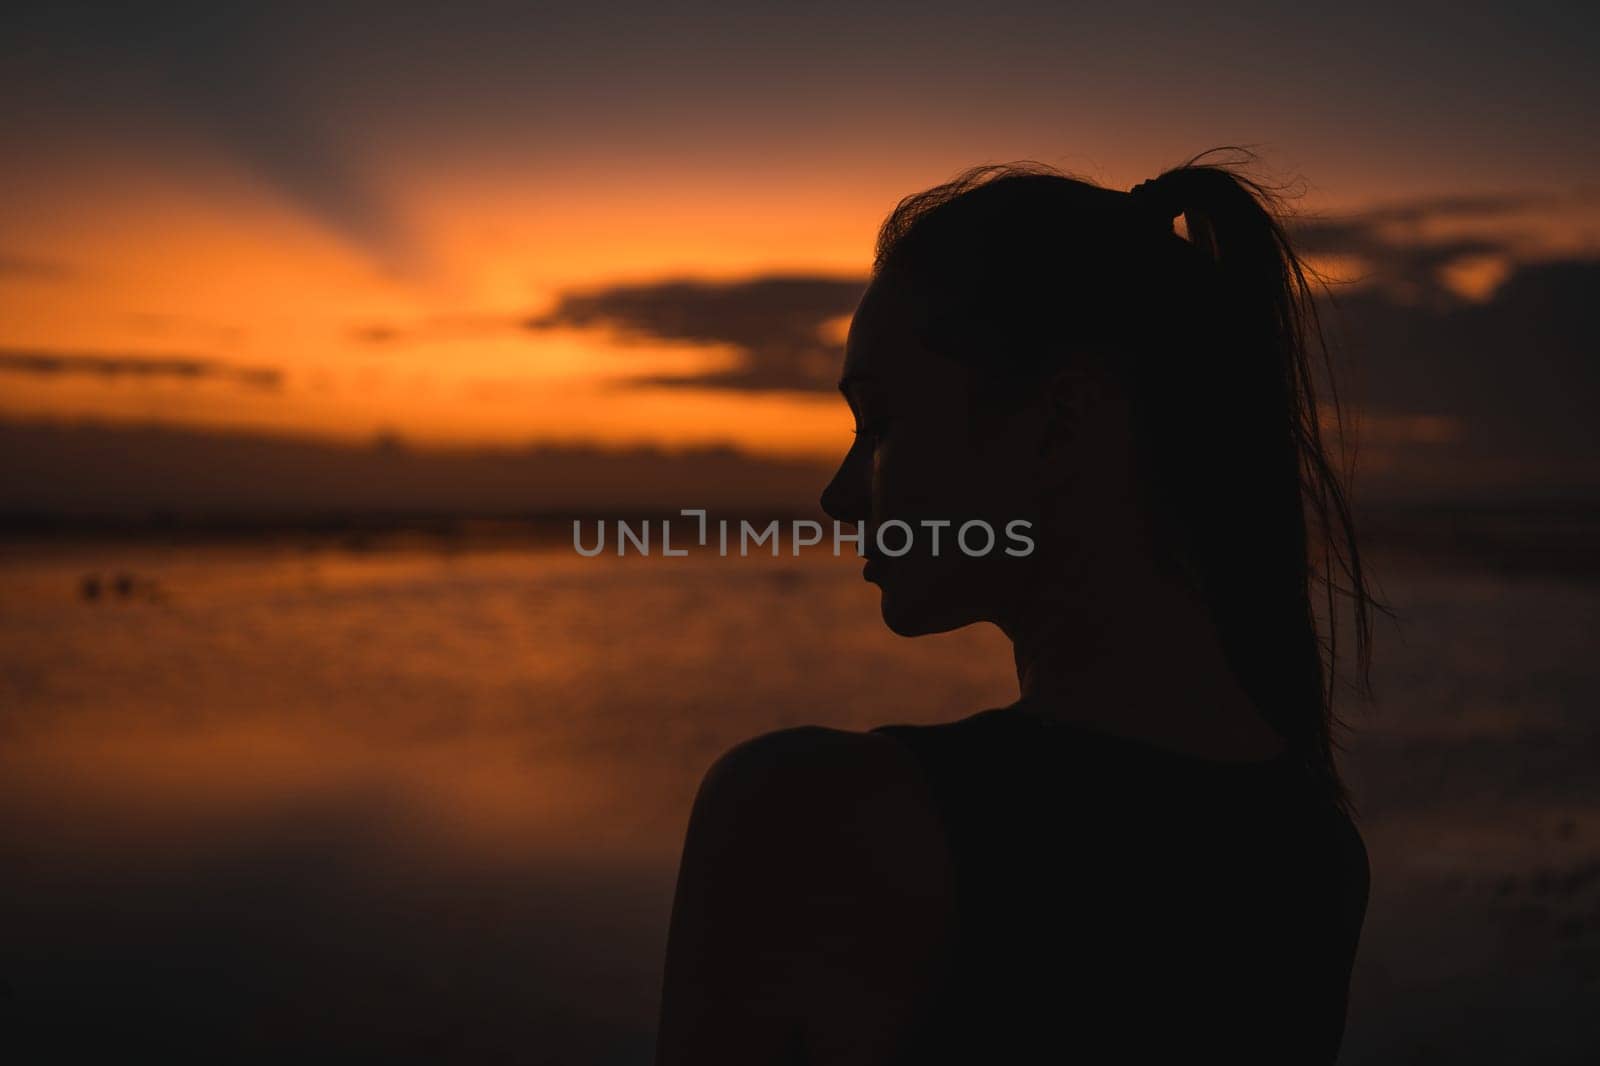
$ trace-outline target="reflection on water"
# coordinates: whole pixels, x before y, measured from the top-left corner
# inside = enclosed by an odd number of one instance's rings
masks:
[[[9,549],[0,566],[0,1007],[65,1061],[76,1044],[233,1060],[327,1057],[422,1061],[648,1062],[658,971],[678,846],[699,773],[728,744],[760,731],[803,721],[857,728],[894,720],[947,720],[1014,696],[1007,644],[989,627],[908,642],[886,633],[876,615],[876,593],[849,558],[578,558],[568,552],[394,550],[352,554],[262,544],[179,549],[129,546]],[[1389,576],[1407,628],[1384,633],[1380,710],[1357,718],[1347,760],[1373,855],[1375,886],[1344,1061],[1561,1061],[1600,1043],[1587,1003],[1600,993],[1600,796],[1596,795],[1599,587],[1588,582],[1411,571]]]

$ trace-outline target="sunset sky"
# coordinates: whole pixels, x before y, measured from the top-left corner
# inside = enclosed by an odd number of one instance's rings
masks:
[[[777,7],[476,5],[471,12],[419,6],[318,4],[94,14],[61,6],[9,19],[0,57],[0,418],[9,423],[142,424],[368,441],[381,434],[423,446],[724,444],[769,457],[836,457],[849,433],[848,413],[831,389],[843,330],[868,264],[875,227],[898,199],[975,163],[1034,158],[1122,189],[1213,145],[1250,145],[1272,176],[1297,185],[1306,247],[1385,331],[1375,350],[1406,352],[1419,327],[1382,316],[1427,314],[1427,337],[1484,336],[1448,316],[1494,315],[1503,293],[1544,309],[1552,292],[1586,300],[1600,243],[1595,15],[1578,9],[1423,7],[1016,5],[812,5]],[[1392,365],[1374,373],[1374,448],[1456,440],[1471,427],[1459,406],[1498,392],[1490,376],[1435,404]],[[1550,339],[1557,393],[1595,334]],[[1540,446],[1570,453],[1579,422]],[[1543,392],[1507,416],[1525,422]]]

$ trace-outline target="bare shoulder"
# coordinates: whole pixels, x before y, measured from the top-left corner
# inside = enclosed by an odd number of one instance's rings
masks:
[[[946,873],[945,840],[931,792],[917,760],[904,746],[886,735],[803,725],[763,734],[735,745],[715,760],[702,781],[692,818],[702,831],[732,837],[722,842],[760,852],[770,843],[783,849],[790,863],[823,875],[836,870],[858,880],[869,876],[888,893],[896,891],[896,883],[924,883]]]
[[[731,747],[712,764],[701,785],[700,800],[743,804],[753,802],[767,806],[769,815],[789,806],[809,811],[822,807],[858,809],[863,803],[887,810],[897,808],[908,815],[933,814],[931,796],[916,759],[901,744],[884,734],[852,731],[819,726],[798,726],[762,734]]]
[[[738,744],[721,755],[706,773],[696,798],[684,849],[669,944],[658,1062],[762,1062],[799,1042],[819,1061],[849,1061],[871,1049],[886,1055],[926,1004],[952,910],[949,865],[942,828],[915,757],[886,735],[807,726],[769,732]]]

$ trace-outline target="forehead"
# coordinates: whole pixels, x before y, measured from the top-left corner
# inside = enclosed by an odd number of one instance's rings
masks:
[[[852,379],[862,379],[861,389],[930,411],[943,412],[957,409],[972,386],[967,366],[927,348],[919,338],[917,326],[918,304],[905,288],[893,281],[874,280],[859,304],[848,333],[841,381],[853,390]]]
[[[872,281],[863,295],[852,318],[846,339],[843,377],[866,376],[885,378],[898,376],[916,343],[912,329],[909,302],[897,284],[881,276]]]

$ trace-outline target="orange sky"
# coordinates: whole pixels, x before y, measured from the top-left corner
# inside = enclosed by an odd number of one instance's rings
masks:
[[[157,419],[359,436],[387,428],[418,440],[736,441],[774,450],[814,450],[848,432],[844,409],[834,397],[762,396],[679,389],[617,389],[614,382],[635,374],[718,365],[728,355],[700,346],[609,342],[603,332],[562,330],[531,334],[517,326],[570,286],[674,276],[727,279],[786,269],[861,274],[883,196],[848,203],[796,189],[704,189],[699,181],[653,185],[649,200],[623,190],[546,187],[508,177],[486,188],[480,180],[422,187],[400,199],[418,261],[399,265],[380,261],[241,175],[189,166],[173,174],[136,170],[99,188],[40,191],[38,210],[14,219],[13,246],[47,250],[64,268],[8,278],[0,288],[0,347],[69,353],[198,354],[241,367],[281,368],[281,388],[262,389],[227,380],[201,382],[10,376],[0,401],[7,414]],[[368,329],[394,330],[402,339],[379,346],[361,338]]]
[[[864,275],[876,225],[898,198],[977,162],[1033,157],[1122,188],[1215,143],[1247,142],[1259,147],[1277,175],[1305,179],[1303,207],[1337,213],[1417,199],[1495,193],[1585,196],[1589,147],[1577,147],[1569,117],[1442,112],[1450,98],[1422,86],[1407,98],[1414,120],[1380,111],[1381,87],[1407,73],[1369,65],[1394,61],[1388,39],[1369,58],[1368,83],[1296,88],[1300,107],[1269,89],[1283,71],[1305,64],[1330,79],[1362,64],[1346,57],[1257,52],[1259,27],[1235,26],[1229,79],[1173,90],[1205,68],[1199,57],[1152,37],[1120,58],[1098,57],[1084,27],[972,27],[932,17],[925,39],[908,39],[876,74],[866,48],[808,38],[786,48],[781,24],[737,25],[727,39],[695,35],[690,55],[592,44],[596,67],[571,58],[508,103],[520,66],[405,27],[332,42],[308,55],[295,35],[217,56],[215,39],[159,38],[146,51],[108,35],[99,46],[116,57],[75,97],[50,81],[72,73],[59,30],[45,26],[14,79],[38,95],[5,132],[14,146],[1,171],[0,349],[26,355],[203,361],[207,373],[174,374],[0,373],[0,416],[175,422],[365,439],[391,431],[416,442],[734,443],[761,453],[833,454],[848,433],[848,412],[835,396],[620,385],[631,376],[719,366],[733,352],[660,341],[619,340],[602,331],[519,327],[565,290],[667,278],[740,279],[775,273]],[[1523,213],[1509,220],[1546,250],[1597,243],[1591,198],[1578,222]],[[1464,103],[1473,91],[1469,61],[1494,29],[1436,41]],[[1496,258],[1454,265],[1451,285],[1481,297],[1507,265]],[[1517,128],[1559,166],[1521,172],[1493,151],[1514,145]],[[1286,41],[1328,44],[1351,29],[1300,22]],[[1107,42],[1139,41],[1135,27],[1094,26]],[[416,82],[375,82],[372,72],[413,69]],[[1326,261],[1336,272],[1360,272],[1363,264]]]

